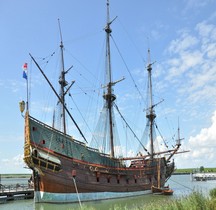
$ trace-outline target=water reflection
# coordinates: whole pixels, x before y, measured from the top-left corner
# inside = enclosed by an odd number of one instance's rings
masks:
[[[116,207],[122,207],[123,210],[125,206],[128,209],[132,209],[135,207],[142,207],[153,202],[156,203],[160,203],[164,200],[166,203],[167,199],[173,199],[170,197],[165,197],[162,195],[145,195],[143,196],[139,196],[132,198],[116,199],[100,201],[90,202],[86,202],[81,205],[86,208],[83,209],[90,209],[92,208],[98,210],[104,210],[113,209]],[[81,209],[79,204],[77,203],[75,204],[35,204],[35,210],[64,210]]]
[[[127,209],[134,209],[134,207],[140,207],[142,210],[144,206],[145,206],[151,203],[156,203],[161,204],[173,199],[190,194],[193,190],[197,190],[201,191],[207,195],[210,189],[215,188],[216,186],[216,181],[200,182],[192,182],[189,175],[176,175],[172,176],[168,183],[170,187],[174,190],[174,192],[173,196],[154,195],[150,194],[151,195],[138,196],[130,198],[118,199],[106,200],[102,201],[88,202],[82,203],[82,207],[87,207],[83,209],[89,209],[104,210],[115,209],[115,207],[123,207],[120,209],[124,209],[124,207],[127,207]],[[80,209],[79,203],[75,203],[77,204],[35,204],[35,210],[65,210]]]

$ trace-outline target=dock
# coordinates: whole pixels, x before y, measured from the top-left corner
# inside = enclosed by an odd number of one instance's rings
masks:
[[[31,187],[27,185],[21,185],[17,184],[15,185],[0,185],[0,203],[4,203],[8,201],[15,200],[28,199],[32,199],[34,196],[34,189]]]
[[[212,180],[216,180],[216,173],[194,173],[196,174],[192,174],[192,180],[197,181],[205,181]]]

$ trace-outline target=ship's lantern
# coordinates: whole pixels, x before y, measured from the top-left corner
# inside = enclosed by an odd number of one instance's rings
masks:
[[[25,103],[26,102],[23,101],[19,102],[20,111],[22,114],[25,109]]]

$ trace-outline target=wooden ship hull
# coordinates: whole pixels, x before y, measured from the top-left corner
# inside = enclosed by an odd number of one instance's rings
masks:
[[[99,134],[97,139],[92,132],[92,136],[98,144],[93,148],[89,147],[84,143],[73,138],[66,129],[66,117],[69,117],[81,135],[83,140],[88,143],[84,135],[67,107],[65,97],[75,81],[70,84],[66,81],[65,76],[72,67],[67,70],[64,67],[64,47],[59,23],[61,42],[60,46],[61,54],[61,72],[59,77],[60,93],[57,93],[49,80],[39,65],[30,53],[31,58],[46,80],[56,96],[58,102],[60,127],[56,126],[53,119],[53,125],[52,127],[30,116],[28,105],[28,78],[26,74],[24,78],[27,80],[27,108],[25,114],[25,132],[24,155],[24,160],[27,165],[33,172],[33,179],[35,194],[35,202],[44,202],[59,203],[87,201],[116,198],[131,196],[142,195],[148,193],[152,193],[152,186],[157,186],[164,187],[165,183],[169,178],[174,170],[174,162],[171,162],[171,158],[176,154],[181,145],[180,140],[180,135],[174,149],[161,152],[155,152],[154,143],[156,139],[154,133],[156,125],[155,120],[156,116],[154,108],[157,104],[153,103],[151,74],[152,68],[152,64],[150,60],[150,50],[147,51],[149,56],[147,69],[148,73],[148,106],[146,110],[146,128],[148,128],[147,136],[144,140],[150,142],[150,147],[149,152],[133,131],[114,102],[116,98],[113,87],[124,79],[113,81],[111,68],[110,47],[111,24],[115,19],[110,22],[109,13],[109,0],[107,0],[107,23],[104,29],[106,33],[106,75],[105,84],[103,87],[103,95],[104,105],[99,117],[105,117],[98,124]],[[121,158],[117,155],[115,149],[119,146],[116,141],[119,138],[113,134],[118,134],[115,122],[114,109],[120,116],[126,126],[132,133],[134,137],[139,143],[142,149],[138,151],[139,156]],[[23,113],[25,101],[20,102],[20,109]],[[126,139],[121,139],[121,142],[126,142]],[[160,156],[166,154],[167,158]],[[28,68],[26,63],[24,69]],[[132,148],[134,152],[136,148]],[[103,154],[100,150],[103,149]],[[90,139],[88,134],[88,140]]]
[[[137,160],[132,160],[130,166],[126,166],[121,159],[112,158],[108,155],[101,153],[97,150],[88,147],[83,143],[76,141],[70,136],[66,135],[39,121],[31,117],[27,111],[25,119],[25,144],[24,159],[29,168],[33,169],[33,178],[35,194],[35,202],[72,202],[85,201],[105,199],[116,198],[131,196],[142,195],[147,193],[151,193],[151,185],[157,186],[157,165],[160,160],[160,182],[162,186],[169,177],[174,169],[174,163],[167,164],[165,158],[151,159],[137,157]]]

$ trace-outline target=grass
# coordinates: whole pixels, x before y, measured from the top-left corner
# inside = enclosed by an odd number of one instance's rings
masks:
[[[168,200],[170,201],[165,200],[158,204],[152,203],[148,205],[142,206],[144,207],[138,206],[133,207],[135,208],[127,208],[127,206],[122,207],[117,205],[112,208],[108,209],[111,210],[216,210],[216,188],[210,191],[209,196],[205,196],[200,192],[195,191],[188,196],[183,197],[179,199],[173,200]],[[80,209],[83,210],[97,210],[93,207],[91,207],[83,205]],[[74,209],[69,209],[72,210]]]
[[[209,194],[211,196],[207,197],[205,196],[200,192],[195,191],[188,196],[186,197],[182,197],[182,198],[171,201],[168,204],[167,202],[163,204],[157,205],[152,204],[144,208],[142,209],[148,210],[216,210],[216,189],[212,189]],[[133,210],[136,210],[141,209],[143,208],[136,207],[138,208]]]
[[[142,208],[138,207],[133,210],[139,210],[143,209],[148,210],[216,210],[216,197],[206,197],[200,192],[193,192],[192,194],[186,197],[183,197],[180,199],[175,200],[160,204],[157,205],[151,204]],[[216,195],[216,191],[215,189],[215,194],[213,195]]]

